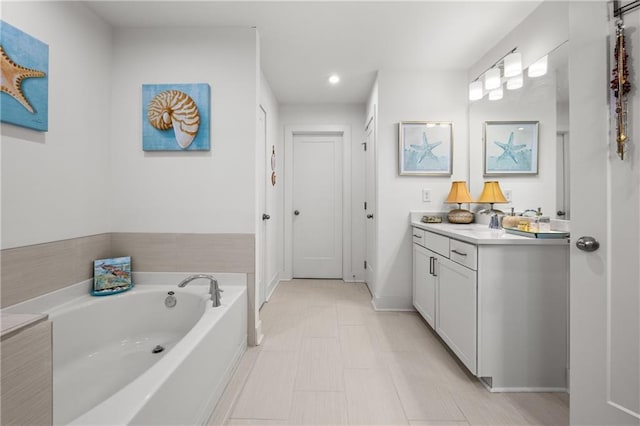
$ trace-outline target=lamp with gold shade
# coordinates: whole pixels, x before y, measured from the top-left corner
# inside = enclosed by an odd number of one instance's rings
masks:
[[[497,214],[503,214],[503,212],[499,210],[495,210],[493,207],[494,203],[508,203],[508,201],[505,197],[497,181],[488,181],[484,183],[483,190],[481,194],[476,203],[485,203],[490,204],[490,209],[483,210],[478,213],[481,214],[486,214],[490,215]]]
[[[467,188],[465,181],[453,181],[450,191],[445,203],[458,203],[458,209],[451,210],[448,214],[447,218],[450,223],[465,224],[472,223],[474,216],[469,210],[461,209],[461,203],[472,203],[474,202]]]

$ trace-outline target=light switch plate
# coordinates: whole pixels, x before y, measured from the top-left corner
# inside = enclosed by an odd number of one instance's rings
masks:
[[[422,196],[423,202],[427,202],[430,203],[431,201],[431,190],[429,189],[423,189],[422,194]]]

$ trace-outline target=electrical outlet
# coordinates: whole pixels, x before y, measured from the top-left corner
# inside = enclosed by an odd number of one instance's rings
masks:
[[[429,189],[423,189],[422,194],[422,196],[423,202],[431,203],[431,190]]]
[[[508,189],[506,189],[502,192],[504,192],[504,195],[507,201],[510,202],[512,201],[512,190]]]

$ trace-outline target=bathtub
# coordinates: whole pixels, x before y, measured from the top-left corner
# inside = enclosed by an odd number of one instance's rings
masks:
[[[53,366],[54,424],[91,425],[123,425],[127,424],[170,425],[191,425],[206,423],[246,348],[247,312],[246,276],[239,274],[211,274],[217,277],[223,290],[220,307],[212,308],[207,280],[197,280],[180,289],[176,284],[190,274],[136,273],[134,277],[135,287],[127,292],[111,296],[95,297],[85,294],[39,311],[47,312],[53,323]],[[164,305],[169,291],[174,291],[177,305],[171,309]],[[23,306],[13,312],[27,309]],[[39,304],[55,303],[50,300]],[[58,293],[57,300],[64,300]]]

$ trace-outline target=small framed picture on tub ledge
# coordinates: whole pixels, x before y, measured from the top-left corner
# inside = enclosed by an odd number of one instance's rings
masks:
[[[129,290],[134,286],[131,275],[131,256],[94,260],[94,282],[93,289],[91,293],[95,296],[102,296],[116,294]]]
[[[428,176],[451,176],[452,172],[453,140],[453,124],[449,122],[405,121],[399,123],[399,175]]]

